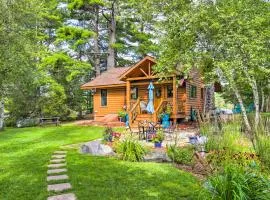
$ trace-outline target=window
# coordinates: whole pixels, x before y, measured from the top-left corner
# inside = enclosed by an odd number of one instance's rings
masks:
[[[173,87],[171,86],[167,86],[167,98],[172,98],[173,96]]]
[[[196,98],[197,96],[197,87],[193,85],[190,85],[190,98]]]
[[[155,91],[155,96],[158,98],[162,97],[161,96],[161,88],[156,88]]]
[[[138,89],[139,88],[135,87],[131,89],[131,99],[132,99],[136,100],[138,97]]]
[[[107,106],[107,90],[105,89],[101,89],[101,106]]]

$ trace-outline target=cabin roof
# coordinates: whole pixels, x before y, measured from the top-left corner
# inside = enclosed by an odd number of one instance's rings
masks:
[[[129,69],[132,67],[115,67],[117,68],[112,68],[107,71],[104,72],[91,81],[82,85],[81,88],[82,89],[87,89],[103,87],[110,86],[118,86],[123,85],[126,83],[118,78]]]

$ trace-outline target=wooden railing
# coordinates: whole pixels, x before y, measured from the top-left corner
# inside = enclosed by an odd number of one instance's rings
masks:
[[[140,114],[140,98],[138,98],[136,102],[133,106],[129,112],[129,117],[130,123],[133,123],[135,120],[138,114]]]
[[[163,108],[164,108],[165,103],[169,102],[165,99],[161,98],[160,102],[156,109],[155,108],[154,117],[154,121],[157,121],[158,119],[159,114],[161,113]]]

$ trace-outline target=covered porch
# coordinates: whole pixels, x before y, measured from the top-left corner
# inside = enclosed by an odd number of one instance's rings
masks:
[[[142,60],[131,68],[125,73],[120,77],[120,80],[125,81],[126,93],[126,109],[128,113],[130,125],[134,123],[139,119],[144,118],[154,122],[158,122],[158,117],[160,113],[162,113],[165,108],[169,106],[171,108],[170,119],[177,123],[177,119],[185,118],[185,109],[186,95],[185,80],[180,78],[175,75],[168,76],[166,80],[160,81],[155,74],[153,67],[156,63],[151,57],[147,57]],[[146,107],[149,102],[149,92],[148,87],[151,82],[154,86],[153,93],[154,93],[153,98],[154,113],[150,113],[146,111]]]

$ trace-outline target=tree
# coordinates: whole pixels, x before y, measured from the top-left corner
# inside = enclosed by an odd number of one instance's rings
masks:
[[[241,106],[243,117],[247,130],[251,132],[251,126],[247,116],[241,92],[239,89],[239,83],[244,83],[249,86],[253,94],[253,100],[256,108],[255,121],[255,130],[259,122],[259,106],[258,83],[262,76],[269,77],[269,59],[267,55],[269,44],[269,9],[269,3],[259,0],[249,0],[241,1],[231,0],[227,1],[222,0],[218,1],[197,1],[195,4],[190,1],[175,1],[166,7],[172,10],[172,6],[175,7],[174,12],[164,12],[165,22],[163,25],[166,31],[166,34],[162,43],[165,44],[162,51],[161,63],[159,68],[161,72],[179,71],[179,66],[184,66],[187,70],[194,65],[198,66],[205,72],[204,76],[209,78],[213,81],[220,80],[227,88],[233,92]],[[210,64],[205,65],[205,61]]]

